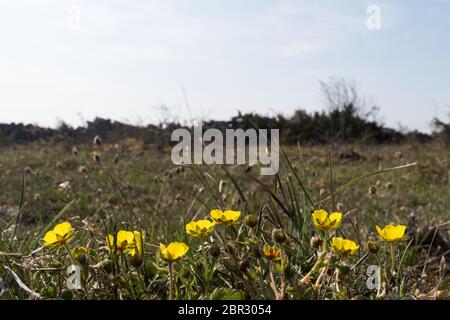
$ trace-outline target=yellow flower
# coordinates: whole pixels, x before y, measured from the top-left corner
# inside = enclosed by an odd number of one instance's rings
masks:
[[[89,249],[85,247],[80,246],[76,246],[72,251],[72,255],[74,259],[78,259],[79,256],[83,254],[86,255],[90,254],[89,253]]]
[[[355,255],[359,248],[359,247],[354,241],[337,237],[333,237],[332,240],[332,246],[334,251],[342,257],[352,256]]]
[[[214,226],[216,223],[209,220],[200,220],[198,221],[194,221],[187,224],[186,225],[186,233],[193,237],[202,238],[208,235],[213,232],[214,228]]]
[[[142,240],[141,233],[138,231],[133,231],[134,237],[134,248],[130,248],[129,252],[133,257],[136,253],[137,252],[138,254],[142,254]]]
[[[114,243],[114,235],[110,234],[107,237],[106,241],[106,245],[108,250],[116,251],[116,249],[121,252],[130,253],[133,257],[136,253],[142,254],[142,240],[140,232],[136,231],[129,231],[121,230],[117,232],[116,243]]]
[[[227,210],[223,212],[223,211],[219,210],[215,209],[217,210],[211,210],[210,213],[211,218],[216,222],[220,224],[226,225],[230,225],[236,223],[239,219],[240,215],[240,211]]]
[[[329,231],[336,230],[340,225],[342,221],[342,213],[340,212],[335,212],[329,215],[328,214],[325,210],[315,210],[312,216],[314,225],[318,228],[325,231]]]
[[[407,238],[404,234],[405,234],[406,226],[402,225],[397,225],[397,226],[389,224],[382,229],[377,225],[376,224],[376,229],[379,234],[384,241],[389,242],[394,242],[404,240]]]
[[[69,240],[72,238],[73,234],[73,230],[71,224],[68,222],[62,222],[64,223],[57,224],[54,228],[53,230],[47,232],[44,237],[43,239],[44,243],[45,246],[53,248],[57,248],[63,245]]]
[[[190,248],[184,243],[176,242],[171,242],[167,247],[163,244],[161,242],[160,247],[160,254],[162,259],[170,262],[178,260],[184,257]]]
[[[265,244],[263,248],[263,255],[268,259],[272,261],[279,260],[281,257],[281,253],[278,247],[278,246],[275,245],[271,246],[267,244]]]

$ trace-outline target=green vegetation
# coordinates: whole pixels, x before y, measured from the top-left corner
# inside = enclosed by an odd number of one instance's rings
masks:
[[[7,299],[170,299],[169,288],[173,288],[172,297],[178,299],[381,299],[417,298],[422,299],[449,298],[449,288],[445,260],[449,258],[448,223],[450,219],[450,149],[437,143],[390,145],[335,145],[329,150],[325,147],[286,147],[279,174],[272,177],[259,177],[257,169],[246,166],[195,166],[175,167],[170,160],[170,150],[153,147],[140,140],[130,138],[111,144],[82,144],[75,146],[64,143],[41,142],[2,148],[0,155],[0,298]],[[216,224],[213,232],[202,238],[193,238],[186,233],[185,224],[210,218],[210,211],[215,209],[241,211],[238,221],[230,226]],[[143,248],[133,255],[108,249],[106,236],[121,230],[138,231],[143,237]],[[73,226],[73,237],[57,250],[43,246],[44,235],[64,220]],[[328,233],[316,227],[311,219],[314,209],[343,212],[342,225]],[[394,244],[384,243],[374,225],[383,227],[389,224],[405,225],[408,239]],[[182,259],[172,262],[162,259],[160,243],[176,242],[185,242],[190,249]],[[332,236],[352,240],[360,246],[355,255],[343,256],[333,249]],[[78,290],[66,289],[67,267],[72,264],[80,265],[82,287]],[[377,291],[366,288],[367,268],[371,265],[381,266],[381,284]],[[379,253],[371,253],[367,246],[368,241]]]

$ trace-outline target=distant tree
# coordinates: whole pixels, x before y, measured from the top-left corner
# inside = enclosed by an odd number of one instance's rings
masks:
[[[321,115],[321,121],[323,125],[328,121],[329,130],[326,131],[329,140],[340,140],[351,141],[357,139],[371,140],[376,136],[380,136],[380,127],[377,120],[377,115],[380,109],[375,106],[368,107],[367,100],[360,94],[355,81],[342,78],[331,78],[327,81],[319,81],[321,88],[321,93],[325,103],[328,113],[328,119],[326,119],[325,114]]]
[[[450,144],[450,123],[446,123],[436,117],[433,120],[433,126],[436,131],[437,131],[436,134],[444,139],[446,143]],[[449,114],[449,119],[450,117],[450,112]]]

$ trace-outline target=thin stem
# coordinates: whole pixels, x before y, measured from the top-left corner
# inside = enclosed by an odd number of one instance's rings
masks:
[[[71,252],[66,243],[64,243],[64,246],[67,251],[70,258],[73,264],[76,265],[76,263],[73,257]]]
[[[394,246],[391,242],[390,246],[391,262],[391,277],[393,277],[395,265],[395,257]]]
[[[311,277],[313,273],[317,272],[320,268],[327,252],[323,251],[319,253],[318,254],[316,262],[309,272],[300,280],[300,283],[305,284],[309,282]]]
[[[169,300],[173,300],[173,269],[172,262],[169,262]]]
[[[273,275],[272,262],[271,260],[269,263],[269,271],[270,281],[271,287],[274,293],[276,301],[277,299],[278,301],[280,297],[280,293],[279,293],[277,288],[275,279]]]
[[[390,245],[391,264],[389,279],[389,284],[388,288],[391,289],[390,287],[392,280],[393,278],[394,280],[395,262],[395,254],[394,247],[393,243],[388,244]]]
[[[281,262],[280,260],[281,268],[281,291],[280,293],[282,297],[284,297],[285,289],[286,285],[285,274],[284,258],[282,244],[279,244],[280,256]]]

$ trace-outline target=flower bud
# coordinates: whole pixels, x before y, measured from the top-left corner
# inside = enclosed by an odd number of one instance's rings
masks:
[[[78,172],[81,173],[85,173],[87,172],[87,168],[85,166],[81,165],[80,165],[78,169]]]
[[[131,257],[130,260],[130,264],[137,269],[143,264],[143,259],[141,255],[136,253],[136,254]]]
[[[93,155],[93,160],[98,163],[100,162],[100,158],[99,154],[95,152]]]
[[[245,217],[244,222],[248,227],[253,228],[257,226],[257,222],[258,222],[257,216],[253,214],[250,214]]]
[[[311,247],[312,247],[316,249],[318,249],[322,246],[323,242],[322,238],[321,238],[318,236],[313,236],[312,238],[311,236],[310,243]]]
[[[378,242],[372,240],[367,242],[367,248],[370,253],[374,254],[378,253],[378,252],[380,248]]]
[[[274,241],[281,244],[285,242],[287,238],[285,232],[281,229],[274,229],[272,232],[272,237],[273,241]]]
[[[100,136],[96,135],[93,140],[93,144],[96,146],[100,146],[102,143],[102,138],[101,140]]]
[[[242,260],[240,263],[240,270],[245,273],[247,273],[249,271],[250,267],[250,263],[246,260]]]

